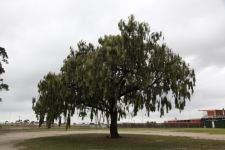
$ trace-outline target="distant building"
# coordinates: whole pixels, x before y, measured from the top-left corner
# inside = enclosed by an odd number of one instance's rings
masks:
[[[211,109],[213,110],[199,110],[205,112],[204,116],[202,117],[205,118],[218,118],[225,117],[225,110],[224,109],[220,110],[216,109]]]
[[[183,127],[189,128],[190,127],[196,127],[213,128],[225,128],[225,111],[223,108],[222,110],[216,109],[211,109],[209,110],[201,110],[199,111],[203,111],[204,114],[202,118],[195,119],[177,120],[176,118],[173,120],[165,121],[163,124],[164,127],[172,127],[176,128]]]
[[[202,116],[203,127],[208,128],[225,128],[225,111],[224,109],[220,110],[216,109],[211,109],[213,110],[199,110],[202,111],[205,113],[203,117]]]
[[[201,119],[192,119],[180,120],[174,119],[176,120],[172,120],[166,121],[164,123],[165,127],[179,128],[180,127],[187,128],[191,127],[189,128],[194,127],[202,127],[202,123]]]

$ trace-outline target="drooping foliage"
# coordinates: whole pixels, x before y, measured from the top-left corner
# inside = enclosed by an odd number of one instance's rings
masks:
[[[4,73],[5,73],[5,69],[3,67],[3,63],[9,64],[8,63],[8,56],[4,48],[0,47],[0,75]],[[0,91],[4,90],[8,90],[9,89],[7,83],[6,85],[3,81],[3,78],[0,77]],[[1,97],[0,99],[0,103],[2,101]]]
[[[83,118],[89,113],[91,118],[99,113],[111,120],[110,129],[110,133],[112,138],[120,137],[117,130],[117,120],[126,116],[131,110],[134,116],[135,116],[139,110],[145,109],[148,116],[150,112],[159,111],[162,117],[162,115],[172,109],[173,105],[179,110],[183,110],[188,99],[189,101],[194,90],[195,82],[195,75],[194,70],[190,68],[188,64],[177,54],[173,53],[164,42],[162,36],[162,32],[151,32],[149,25],[143,22],[137,22],[132,14],[127,21],[121,20],[118,25],[120,32],[118,35],[106,35],[98,40],[99,45],[95,47],[91,44],[87,44],[82,41],[78,43],[78,51],[72,49],[70,54],[65,60],[61,70],[63,86],[65,86],[63,93],[67,93],[67,98],[65,98],[66,108],[69,118],[74,114],[75,108]]]
[[[62,96],[62,92],[61,94],[62,88],[61,75],[57,75],[53,73],[49,73],[45,76],[44,76],[43,80],[40,81],[38,85],[38,89],[39,95],[38,100],[37,102],[35,98],[33,98],[33,107],[32,107],[35,112],[36,115],[39,120],[39,126],[41,126],[44,122],[45,116],[46,118],[46,124],[48,128],[52,128],[51,127],[55,120],[59,119],[60,122],[61,120],[61,115],[63,112],[64,102]]]

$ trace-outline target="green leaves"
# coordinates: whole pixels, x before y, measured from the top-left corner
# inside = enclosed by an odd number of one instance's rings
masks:
[[[55,119],[58,119],[63,111],[64,106],[63,95],[62,91],[63,87],[62,83],[61,74],[57,75],[53,73],[49,73],[39,82],[38,86],[38,90],[39,94],[37,102],[35,98],[32,99],[33,107],[32,107],[40,122],[44,122],[43,121],[46,115],[46,119],[48,127],[50,128]]]
[[[187,98],[189,101],[194,90],[195,82],[195,73],[183,59],[179,55],[172,52],[163,41],[161,32],[151,32],[148,24],[144,22],[137,22],[132,14],[127,21],[121,20],[118,25],[120,32],[118,35],[106,35],[98,39],[99,44],[95,48],[92,44],[82,41],[78,43],[78,49],[76,52],[72,47],[70,53],[64,61],[63,67],[61,69],[61,75],[49,74],[38,84],[39,92],[39,101],[35,103],[38,110],[40,105],[44,105],[44,110],[47,115],[51,114],[55,120],[57,115],[63,112],[65,116],[72,116],[76,110],[81,117],[85,117],[90,112],[91,121],[100,111],[105,117],[116,117],[110,119],[115,121],[126,116],[132,107],[135,116],[139,110],[146,109],[148,115],[153,111],[159,110],[161,117],[166,112],[172,109],[173,104],[179,110],[184,109]],[[57,94],[60,93],[61,97]]]
[[[5,73],[5,69],[3,68],[3,64],[1,63],[5,63],[8,64],[8,56],[4,48],[0,47],[0,75],[4,73]],[[4,83],[2,78],[0,78],[0,91],[5,90],[9,90],[9,89],[8,85]],[[1,97],[0,99],[0,103],[2,101]]]
[[[120,35],[113,35],[101,37],[98,41],[100,45],[96,47],[88,45],[83,41],[78,44],[78,50],[74,56],[66,61],[63,68],[67,66],[74,66],[70,64],[70,59],[75,60],[76,69],[66,73],[64,75],[72,78],[79,86],[80,91],[76,91],[82,95],[80,101],[82,105],[86,105],[87,101],[89,107],[95,108],[107,112],[120,108],[120,110],[126,110],[127,106],[133,106],[135,115],[141,109],[146,108],[147,112],[155,111],[157,106],[163,116],[165,108],[167,113],[172,107],[171,103],[173,100],[176,107],[181,110],[184,108],[186,99],[190,99],[195,83],[195,77],[194,72],[182,59],[179,55],[175,54],[167,47],[165,43],[161,44],[157,41],[160,41],[162,36],[162,32],[150,32],[149,24],[142,22],[138,22],[131,14],[127,22],[122,20],[118,24],[120,32]],[[123,109],[117,105],[118,102],[123,103]]]

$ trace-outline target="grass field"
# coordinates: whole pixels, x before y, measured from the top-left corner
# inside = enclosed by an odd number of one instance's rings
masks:
[[[49,129],[44,126],[43,126],[40,128],[36,126],[22,126],[24,127],[18,126],[2,126],[2,128],[0,128],[0,134],[2,130],[3,131],[9,131],[7,132],[14,131],[22,131],[33,132],[48,131],[64,131],[66,130],[65,126],[58,127],[58,126],[53,127]],[[73,131],[90,130],[101,130],[99,129],[104,130],[109,130],[105,128],[104,129],[102,128],[97,128],[86,126],[71,126],[71,128],[67,130]]]
[[[27,140],[23,142],[16,145],[17,147],[21,147],[21,150],[79,150],[221,150],[225,149],[225,141],[198,140],[194,139],[187,138],[181,137],[159,136],[147,135],[123,135],[122,134],[123,138],[117,139],[112,139],[106,138],[106,135],[102,134],[84,134],[80,135],[70,135],[55,137],[49,137],[33,139]]]
[[[201,133],[218,134],[225,134],[225,128],[175,128],[173,129],[171,128],[172,131],[184,132],[188,132]]]
[[[218,134],[225,134],[225,128],[119,128],[119,131],[144,131],[159,131],[157,130],[164,131],[168,131],[185,132],[201,133]],[[40,128],[36,127],[37,126],[31,127],[12,127],[2,126],[2,128],[0,128],[0,135],[2,132],[17,131],[22,131],[33,132],[38,131],[36,132],[43,131],[64,131],[66,130],[64,126],[60,127],[56,126],[50,129],[48,129],[44,126]],[[74,131],[97,130],[110,130],[107,128],[97,128],[86,126],[71,126],[70,131]]]
[[[119,128],[119,131],[127,131],[125,130],[132,131],[160,131],[168,131],[185,132],[201,133],[218,134],[225,134],[225,128]],[[49,131],[49,130],[53,131],[57,131],[61,130],[61,131],[65,130],[65,127],[55,127],[51,129],[48,129],[44,127],[42,128],[33,128],[26,130],[29,131]],[[99,128],[81,127],[72,127],[68,130],[74,131],[81,130],[110,130],[107,128]]]
[[[183,132],[201,133],[217,134],[225,134],[225,128],[120,128],[122,129],[118,129],[122,131],[125,130],[138,130],[136,131],[140,130],[155,131],[159,131],[157,130],[164,131],[168,131]]]

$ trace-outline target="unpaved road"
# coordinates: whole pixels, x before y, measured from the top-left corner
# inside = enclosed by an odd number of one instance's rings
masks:
[[[33,132],[13,132],[5,133],[0,135],[0,150],[16,150],[19,148],[14,147],[15,144],[23,141],[27,139],[37,138],[40,137],[57,136],[73,134],[80,134],[97,133],[108,134],[108,131],[104,130],[95,130],[91,131],[53,131]],[[148,131],[145,130],[141,131],[120,131],[120,134],[134,134],[153,135],[172,136],[177,136],[188,137],[196,139],[200,139],[217,140],[224,140],[225,142],[225,135],[212,134],[204,133],[195,133],[183,132],[163,131]]]

